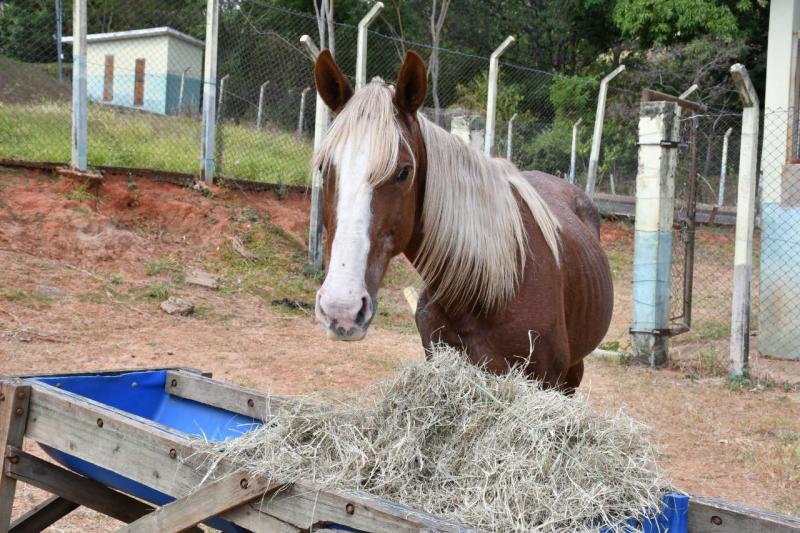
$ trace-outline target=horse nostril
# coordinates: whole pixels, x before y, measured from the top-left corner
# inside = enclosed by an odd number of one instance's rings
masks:
[[[355,324],[360,327],[363,326],[366,320],[369,304],[368,297],[362,297],[361,301],[362,303],[361,307],[355,319]]]

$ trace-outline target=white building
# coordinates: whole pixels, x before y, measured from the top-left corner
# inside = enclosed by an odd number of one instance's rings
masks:
[[[201,88],[204,42],[168,27],[161,27],[119,32],[93,34],[87,35],[87,87],[89,98],[97,102],[134,108],[162,114],[175,114],[181,111],[195,113],[199,111],[201,100]],[[65,37],[63,41],[70,44],[73,37]]]

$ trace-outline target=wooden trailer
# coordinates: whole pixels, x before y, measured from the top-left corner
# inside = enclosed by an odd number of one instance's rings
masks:
[[[287,485],[257,477],[228,465],[226,475],[201,484],[206,469],[191,442],[199,436],[219,441],[265,423],[284,399],[211,379],[211,375],[190,369],[156,369],[0,378],[0,445],[4,451],[0,491],[0,531],[24,532],[41,531],[78,507],[85,506],[129,524],[121,530],[139,532],[196,530],[200,522],[224,531],[305,532],[336,529],[354,531],[474,531],[469,526],[451,522],[361,493],[333,491],[303,482]],[[632,520],[632,531],[656,531],[669,525],[670,531],[715,532],[800,532],[800,520],[741,507],[707,498],[671,495],[659,520],[642,524]],[[53,494],[50,498],[11,523],[11,512],[17,482],[27,483]],[[37,443],[55,462],[47,461],[23,450],[26,439]]]

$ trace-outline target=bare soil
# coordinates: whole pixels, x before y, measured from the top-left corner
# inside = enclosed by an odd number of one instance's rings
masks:
[[[110,175],[97,192],[71,180],[17,170],[0,169],[0,375],[129,367],[190,366],[211,371],[220,379],[280,394],[300,394],[323,390],[353,391],[391,374],[403,361],[424,356],[401,290],[419,281],[406,262],[396,261],[382,291],[381,314],[363,343],[330,342],[314,322],[312,312],[272,304],[284,299],[311,303],[318,280],[302,272],[308,197],[295,193],[281,200],[273,192],[249,193],[216,188],[204,193],[146,179]],[[764,369],[765,378],[745,387],[730,385],[724,377],[724,362],[698,357],[705,345],[681,344],[670,369],[653,371],[622,360],[589,359],[582,391],[599,410],[621,408],[650,427],[664,464],[679,489],[797,515],[800,511],[800,363],[769,361],[753,353],[756,369]],[[632,238],[629,226],[616,222],[603,225],[603,241],[610,254],[617,284],[615,319],[607,341],[624,341],[630,310],[630,270]],[[56,524],[51,531],[108,531],[115,522],[81,509]],[[157,307],[167,293],[191,300],[198,310],[190,317],[168,316]],[[185,273],[197,267],[221,275],[222,287],[218,292],[184,283]],[[45,498],[42,492],[20,485],[14,513],[20,514]],[[235,238],[257,257],[248,261],[233,250],[230,238]]]

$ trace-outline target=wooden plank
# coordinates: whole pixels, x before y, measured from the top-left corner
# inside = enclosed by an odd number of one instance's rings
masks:
[[[29,413],[29,402],[31,394],[31,387],[20,380],[0,380],[0,449],[3,453],[2,463],[4,468],[0,473],[0,531],[9,527],[11,522],[11,516],[17,480],[5,475],[5,466],[11,464],[15,459],[5,453],[7,445],[18,447],[22,445]]]
[[[8,376],[10,378],[28,379],[29,378],[67,377],[84,376],[112,376],[135,372],[162,371],[179,370],[193,374],[200,374],[211,379],[213,373],[189,367],[141,367],[139,368],[123,368],[100,370],[49,372]],[[0,379],[7,377],[0,374]]]
[[[201,376],[178,370],[168,372],[165,386],[168,394],[195,401],[263,421],[269,419],[273,408],[283,406],[287,401],[285,397],[271,395],[260,391],[222,382]]]
[[[129,496],[109,488],[93,480],[88,479],[66,469],[10,446],[8,452],[20,458],[16,464],[7,464],[6,473],[15,479],[58,496],[63,497],[76,504],[87,507],[121,521],[129,523],[152,511],[153,507]]]
[[[80,506],[75,503],[58,496],[52,496],[29,511],[13,522],[8,533],[37,533],[42,531]]]
[[[129,525],[118,530],[119,533],[148,533],[152,531],[182,531],[207,519],[214,517],[242,504],[267,495],[283,485],[252,476],[243,471],[239,471],[202,486],[195,491],[164,506]]]
[[[712,498],[697,496],[692,496],[689,503],[688,520],[689,531],[693,533],[795,533],[800,532],[800,518],[792,517],[763,511]]]
[[[135,68],[134,91],[133,102],[134,106],[142,106],[144,102],[145,80],[145,58],[137,58],[135,61]]]
[[[201,482],[205,471],[202,465],[205,456],[190,446],[188,436],[166,427],[42,384],[33,383],[27,437],[59,450],[67,450],[73,455],[175,497],[181,497],[192,492]],[[416,531],[423,529],[446,531],[468,531],[465,527],[365,495],[356,495],[323,489],[308,483],[296,483],[286,491],[281,491],[272,498],[250,504],[250,508],[260,512],[231,511],[230,516],[236,518],[236,523],[251,530],[292,531],[287,524],[306,529],[309,524],[327,521],[369,531]],[[234,470],[229,464],[223,462],[221,472]],[[354,504],[354,513],[348,513],[347,503]],[[170,458],[169,452],[174,449],[177,460]],[[101,428],[96,422],[99,417],[103,422]]]
[[[113,100],[114,70],[114,55],[105,55],[104,75],[103,96],[103,101],[109,102]]]

